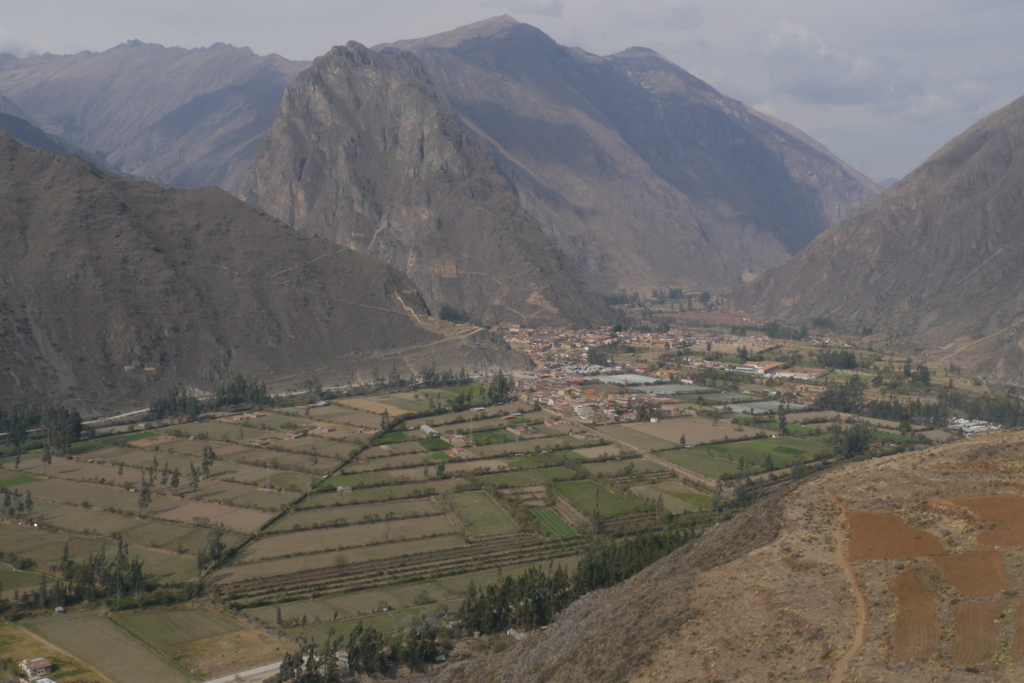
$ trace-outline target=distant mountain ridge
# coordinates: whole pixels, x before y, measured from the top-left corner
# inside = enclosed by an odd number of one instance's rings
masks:
[[[209,185],[233,188],[252,159],[260,140],[269,129],[285,87],[307,63],[290,61],[277,55],[257,56],[251,50],[218,43],[207,48],[187,49],[131,41],[102,52],[83,52],[73,55],[44,55],[20,59],[9,55],[0,60],[0,94],[15,103],[31,120],[45,130],[103,158],[109,166],[125,174],[149,179],[171,187],[194,187]]]
[[[852,331],[871,326],[876,333],[901,336],[928,350],[929,358],[944,365],[953,363],[995,381],[1024,384],[1024,239],[1021,216],[1024,207],[1024,101],[1023,97],[982,120],[944,146],[911,173],[819,237],[792,261],[751,283],[736,294],[733,304],[740,309],[793,322],[821,317]]]
[[[238,190],[240,197],[298,229],[377,256],[410,276],[435,312],[448,305],[486,323],[560,324],[591,325],[610,321],[612,313],[582,280],[571,263],[552,245],[515,196],[485,150],[462,128],[444,97],[430,83],[412,54],[382,55],[352,41],[315,60],[288,88],[274,123]]]
[[[149,182],[110,177],[73,155],[55,155],[27,147],[0,131],[0,295],[0,377],[4,377],[0,403],[61,401],[90,413],[140,406],[177,384],[208,391],[237,372],[253,376],[276,389],[290,388],[314,374],[325,383],[369,381],[375,368],[383,375],[395,366],[405,377],[428,366],[479,371],[528,367],[530,362],[481,330],[436,321],[408,278],[375,258],[302,235],[218,189],[169,190]]]
[[[592,285],[602,291],[678,286],[693,290],[731,288],[767,268],[782,264],[823,230],[880,189],[802,133],[730,99],[652,51],[637,47],[606,58],[560,46],[536,28],[503,16],[430,37],[376,46],[386,54],[400,49],[415,54],[434,83],[444,91],[463,123],[486,144],[527,210],[538,219],[546,235],[575,262]]]

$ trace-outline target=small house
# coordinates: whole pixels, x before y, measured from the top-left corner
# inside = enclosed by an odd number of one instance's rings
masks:
[[[31,679],[39,678],[45,676],[51,672],[52,668],[51,662],[46,658],[38,657],[40,658],[27,659],[20,662],[20,666],[23,672]]]

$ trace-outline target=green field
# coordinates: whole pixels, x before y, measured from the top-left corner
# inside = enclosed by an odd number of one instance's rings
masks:
[[[532,515],[538,520],[545,534],[549,538],[568,538],[576,535],[574,530],[552,510],[547,508],[537,508],[531,510]]]
[[[637,503],[614,492],[602,485],[590,480],[560,482],[553,484],[554,488],[575,507],[585,514],[591,514],[594,508],[595,494],[597,498],[599,515],[608,517],[635,512],[641,508]]]
[[[401,432],[389,432],[380,436],[374,440],[374,444],[388,444],[405,442],[409,440],[405,434]]]
[[[0,474],[0,488],[4,488],[13,487],[39,481],[38,478],[28,474],[17,474],[3,470]]]
[[[659,457],[703,475],[714,478],[718,478],[725,474],[733,475],[739,473],[739,461],[742,456],[751,466],[751,472],[761,471],[765,465],[769,454],[776,468],[789,466],[798,457],[808,460],[827,450],[828,446],[820,441],[790,437],[779,437],[697,447],[690,449],[680,449],[657,453]]]
[[[166,658],[161,656],[109,620],[91,612],[53,615],[26,620],[22,622],[28,629],[119,683],[137,683],[142,680],[148,683],[192,683],[195,679]]]
[[[0,589],[5,592],[15,589],[33,588],[39,585],[43,575],[39,573],[15,570],[11,565],[0,563]]]
[[[424,439],[417,442],[424,450],[431,451],[447,450],[452,447],[449,443],[439,438],[427,438],[429,439]]]
[[[551,467],[545,468],[506,472],[484,475],[477,478],[485,483],[500,487],[521,486],[525,485],[547,483],[560,480],[571,479],[577,476],[575,472],[565,467]]]
[[[472,437],[474,444],[481,446],[513,442],[517,440],[517,435],[503,429],[492,430],[474,433]]]
[[[586,463],[581,467],[592,475],[604,474],[609,475],[616,475],[634,473],[638,474],[647,472],[664,471],[664,467],[648,460],[640,459],[633,459],[629,460],[609,461],[593,463]]]
[[[356,524],[371,520],[381,520],[390,517],[398,518],[441,514],[442,510],[439,504],[428,498],[411,498],[402,500],[361,505],[352,505],[315,508],[294,511],[280,518],[268,527],[267,532],[272,533],[327,526]]]
[[[244,630],[245,626],[236,620],[222,613],[207,609],[182,609],[178,608],[127,612],[118,614],[113,617],[114,621],[138,638],[157,650],[168,651],[188,642]]]
[[[473,534],[480,535],[504,533],[511,533],[519,530],[517,526],[504,510],[484,491],[473,491],[452,494],[449,499],[458,517],[466,523]]]

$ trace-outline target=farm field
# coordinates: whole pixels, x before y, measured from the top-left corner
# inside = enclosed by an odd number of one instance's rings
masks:
[[[599,514],[606,517],[611,517],[637,511],[639,507],[637,503],[614,492],[602,485],[590,480],[583,481],[572,481],[558,482],[553,485],[556,491],[572,504],[575,508],[588,515],[593,512],[596,497]]]
[[[668,446],[653,446],[644,450],[654,450],[661,448],[677,446],[682,435],[686,435],[687,443],[695,445],[723,439],[753,438],[761,430],[737,425],[725,420],[714,422],[704,417],[685,417],[681,418],[662,419],[655,423],[648,422],[627,424],[625,428],[668,442]]]
[[[547,483],[567,479],[571,479],[577,476],[575,472],[565,467],[549,467],[544,468],[514,471],[483,475],[477,478],[484,483],[500,487],[508,487]]]
[[[678,445],[678,440],[672,442],[643,432],[625,425],[604,425],[596,428],[600,433],[605,434],[612,438],[623,442],[635,448],[646,451],[658,451],[672,448]]]
[[[435,552],[466,547],[466,541],[460,535],[434,537],[351,548],[339,551],[302,555],[247,564],[232,564],[218,570],[213,576],[213,583],[220,583],[245,580],[261,577],[281,576],[303,571],[316,570],[342,566],[352,563],[373,561],[419,553]]]
[[[109,680],[91,669],[83,662],[43,642],[32,632],[17,624],[11,623],[0,623],[0,658],[13,662],[42,657],[49,659],[59,673],[61,679],[78,683],[108,683]]]
[[[910,528],[898,515],[855,511],[849,514],[849,542],[848,553],[850,561],[854,562],[863,560],[892,559],[941,555],[945,552],[939,539],[926,531]]]
[[[519,531],[518,527],[508,514],[494,500],[489,494],[483,491],[472,491],[452,494],[448,498],[459,519],[466,523],[471,533],[477,535],[508,533]]]
[[[16,570],[13,566],[5,563],[0,563],[0,586],[2,586],[4,597],[10,597],[15,589],[20,590],[27,588],[34,588],[39,585],[41,578],[41,574],[34,572]]]
[[[683,514],[701,509],[695,505],[671,495],[659,489],[646,485],[635,486],[630,488],[630,492],[652,502],[662,501],[662,504],[665,511],[675,514]]]
[[[949,654],[953,661],[962,666],[969,666],[981,664],[993,658],[1000,649],[999,618],[1006,608],[1006,601],[999,601],[979,603],[958,603],[955,608],[953,642],[949,649]]]
[[[203,608],[174,608],[121,613],[112,618],[116,623],[140,640],[189,671],[197,670],[203,678],[215,677],[277,661],[287,652],[294,651],[295,646],[266,634],[221,612]]]
[[[267,529],[267,533],[290,531],[325,526],[346,525],[378,520],[391,516],[398,518],[441,514],[443,511],[439,504],[428,498],[411,498],[389,502],[307,509],[289,513],[272,523]]]
[[[592,475],[616,475],[634,473],[662,472],[667,471],[664,467],[651,461],[640,458],[632,459],[613,460],[596,463],[587,463],[582,466],[585,471]]]
[[[821,441],[791,437],[778,437],[703,446],[702,450],[708,449],[737,462],[742,456],[748,462],[759,467],[764,466],[766,457],[770,455],[776,467],[784,467],[789,465],[798,457],[809,459],[828,450],[827,445]]]
[[[239,564],[298,554],[311,554],[377,544],[453,534],[456,530],[444,515],[392,520],[347,526],[338,528],[314,529],[284,534],[274,534],[251,543],[238,553],[235,560]]]
[[[441,480],[434,479],[422,482],[363,488],[345,492],[327,491],[315,493],[305,498],[297,504],[296,509],[397,500],[412,497],[422,497],[450,492],[462,484],[469,483],[464,479],[455,477]]]
[[[547,508],[536,508],[531,510],[531,514],[537,519],[548,538],[568,538],[576,535],[574,530],[552,510]]]
[[[191,683],[195,680],[183,670],[116,626],[111,621],[92,612],[62,614],[29,619],[24,622],[25,627],[97,670],[102,672],[118,683],[136,683],[141,680],[150,683]]]
[[[895,663],[907,662],[917,658],[926,659],[935,654],[939,648],[941,632],[934,604],[934,597],[931,591],[918,576],[910,574],[898,574],[893,581],[890,589],[896,598],[897,606],[894,628],[894,652],[893,659]]]

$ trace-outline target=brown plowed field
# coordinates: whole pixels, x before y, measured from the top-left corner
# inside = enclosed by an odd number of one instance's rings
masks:
[[[961,603],[957,605],[954,622],[954,640],[949,652],[952,659],[959,665],[966,666],[984,663],[996,654],[1000,646],[998,625],[994,622],[1006,607],[1006,601],[997,601],[982,603]]]
[[[1014,622],[1015,628],[1013,641],[1008,656],[1013,659],[1019,659],[1024,657],[1024,598],[1018,597],[1011,602],[1014,612]]]
[[[888,559],[942,555],[943,551],[940,541],[933,535],[925,531],[907,527],[901,518],[895,515],[863,512],[857,511],[850,514],[850,530],[849,559],[854,562],[863,560]]]
[[[931,559],[941,570],[944,576],[962,597],[968,599],[981,598],[993,595],[1010,587],[1002,557],[998,551],[984,550],[966,553],[933,557]]]
[[[978,534],[978,547],[982,549],[1003,549],[1024,547],[1024,498],[1014,495],[995,495],[955,499],[951,503],[968,508],[974,514],[982,518],[988,527]]]
[[[898,574],[893,580],[890,588],[897,600],[897,611],[894,627],[894,663],[901,663],[916,659],[927,659],[938,651],[940,639],[940,628],[934,604],[933,592],[923,583],[919,577],[911,574]]]

